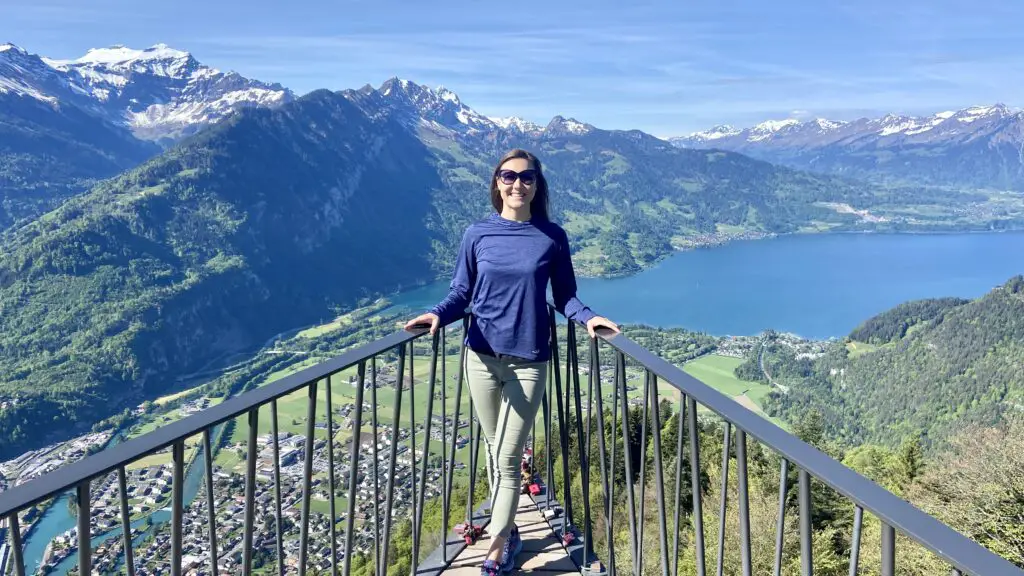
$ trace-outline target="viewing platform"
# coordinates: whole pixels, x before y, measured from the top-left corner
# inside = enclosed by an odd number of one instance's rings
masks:
[[[9,573],[19,576],[33,573],[38,559],[25,559],[25,513],[37,504],[68,493],[77,511],[77,528],[65,553],[77,559],[80,574],[293,574],[396,575],[478,574],[491,539],[486,530],[489,488],[480,431],[463,377],[465,316],[431,335],[425,329],[400,330],[267,384],[246,391],[0,493],[0,531],[7,534]],[[852,576],[858,573],[867,515],[880,524],[880,573],[895,576],[900,558],[897,533],[942,560],[953,574],[1024,576],[1021,569],[624,336],[600,330],[594,340],[550,307],[551,345],[547,391],[533,428],[516,521],[525,544],[515,564],[518,572],[542,574],[749,574],[815,573],[813,491],[826,486],[849,504],[853,519],[848,556],[842,558]],[[771,511],[773,533],[751,518],[766,512],[751,509],[751,470],[776,478],[778,499]],[[169,450],[167,473],[142,495],[130,481],[144,458]],[[721,461],[721,487],[706,480],[705,465]],[[150,526],[141,523],[147,497],[154,502]],[[772,542],[771,564],[755,571],[755,557],[765,559]],[[236,447],[227,446],[228,432],[244,440]],[[737,559],[724,564],[730,546]]]

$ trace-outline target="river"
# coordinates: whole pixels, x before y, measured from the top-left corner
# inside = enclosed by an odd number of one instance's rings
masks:
[[[51,505],[25,541],[25,557],[27,573],[35,574],[42,562],[47,544],[54,538],[76,526],[78,521],[68,508],[68,499],[73,497],[73,492],[66,492]],[[196,496],[203,483],[205,467],[201,445],[184,479],[184,505],[186,509]],[[154,529],[169,521],[171,517],[170,508],[164,508],[151,513],[152,527],[136,536],[133,540],[136,546]],[[77,565],[77,553],[73,553],[57,564],[49,573],[64,576]],[[121,537],[122,529],[118,527],[92,538],[92,543],[94,547],[110,538]],[[144,524],[145,519],[133,521],[131,527],[136,528]],[[109,448],[117,444],[121,437],[116,437],[106,446]],[[214,429],[212,437],[216,438],[221,426]]]

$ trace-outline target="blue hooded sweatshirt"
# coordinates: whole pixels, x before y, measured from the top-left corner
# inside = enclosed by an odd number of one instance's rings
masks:
[[[566,317],[584,324],[596,315],[576,297],[576,280],[570,256],[568,238],[563,229],[555,223],[537,218],[524,222],[509,220],[494,212],[488,217],[471,225],[464,234],[448,296],[429,311],[438,315],[442,326],[447,324],[469,307],[472,314],[465,341],[468,347],[480,353],[511,355],[531,361],[547,361],[550,357],[550,335],[546,296],[549,280],[556,309]]]

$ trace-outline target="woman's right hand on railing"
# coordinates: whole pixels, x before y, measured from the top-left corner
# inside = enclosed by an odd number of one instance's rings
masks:
[[[427,324],[431,327],[430,328],[429,332],[432,336],[437,330],[440,322],[438,315],[434,313],[428,312],[409,320],[404,327],[407,331],[415,326]]]

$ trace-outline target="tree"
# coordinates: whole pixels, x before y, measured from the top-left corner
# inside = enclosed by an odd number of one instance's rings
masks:
[[[824,419],[822,413],[816,409],[812,409],[805,413],[804,417],[793,426],[793,434],[803,441],[814,446],[820,450],[824,449],[825,436],[824,431]]]
[[[917,435],[905,440],[900,449],[899,458],[899,463],[906,483],[908,484],[914,481],[918,477],[923,465],[923,460],[921,436]]]
[[[1024,416],[1012,415],[997,426],[970,425],[963,427],[951,442],[951,448],[943,453],[922,472],[908,494],[911,501],[944,522],[1019,566],[1024,566],[1024,449]]]

